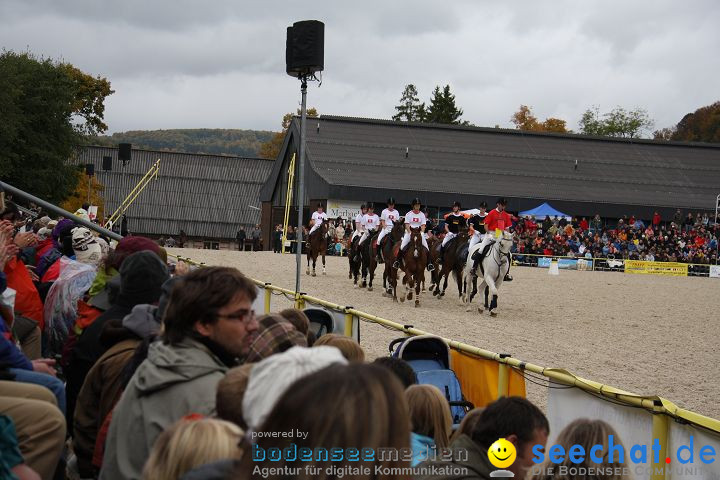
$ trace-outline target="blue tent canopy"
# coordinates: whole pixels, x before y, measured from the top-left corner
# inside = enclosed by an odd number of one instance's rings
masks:
[[[545,219],[547,216],[554,217],[564,217],[568,220],[571,220],[571,216],[557,210],[547,203],[544,203],[530,210],[519,212],[519,216],[529,216],[534,215],[536,219],[541,220]]]

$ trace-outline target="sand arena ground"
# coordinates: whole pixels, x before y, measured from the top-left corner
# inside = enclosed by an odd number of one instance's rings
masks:
[[[466,312],[457,299],[457,287],[452,279],[443,301],[425,293],[421,298],[421,308],[415,309],[411,303],[397,304],[382,296],[380,287],[371,292],[353,287],[347,276],[347,258],[327,257],[327,276],[306,277],[303,266],[302,290],[308,294],[357,309],[495,352],[510,353],[516,358],[548,367],[563,367],[580,376],[639,394],[660,395],[685,408],[720,419],[720,354],[717,343],[720,333],[720,280],[708,278],[651,276],[608,272],[561,271],[559,276],[550,276],[545,268],[513,267],[515,281],[502,285],[498,317]],[[183,249],[173,251],[209,265],[233,266],[256,279],[294,290],[295,257],[267,252],[244,252]],[[386,355],[389,342],[401,334],[364,321],[361,326],[361,344],[370,358]],[[545,409],[546,388],[527,383],[528,397]],[[273,311],[291,305],[282,297],[273,296]]]

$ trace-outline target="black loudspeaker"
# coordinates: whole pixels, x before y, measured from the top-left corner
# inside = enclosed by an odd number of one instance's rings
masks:
[[[130,161],[131,159],[131,153],[132,145],[129,143],[120,143],[119,146],[118,159],[124,162]]]
[[[112,169],[112,157],[110,156],[104,156],[103,159],[102,163],[102,167],[104,171],[111,171]]]
[[[94,169],[95,171],[94,164],[92,163],[88,163],[86,164],[85,165],[85,172],[87,176],[94,176]]]
[[[295,22],[292,26],[287,28],[286,51],[286,71],[288,75],[295,77],[311,74],[324,69],[324,23],[316,20]]]

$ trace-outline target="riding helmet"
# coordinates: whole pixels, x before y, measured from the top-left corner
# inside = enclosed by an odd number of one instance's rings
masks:
[[[421,201],[417,197],[413,199],[411,203],[411,206],[417,205],[421,205]]]
[[[485,201],[481,201],[483,202],[481,202],[480,201],[479,208],[487,209],[487,203]]]
[[[453,207],[456,207],[461,208],[461,205],[459,201],[455,201],[453,204]]]
[[[389,197],[387,201],[387,205],[395,205],[395,199],[393,197]]]
[[[505,206],[507,205],[507,200],[503,197],[499,197],[496,203]]]

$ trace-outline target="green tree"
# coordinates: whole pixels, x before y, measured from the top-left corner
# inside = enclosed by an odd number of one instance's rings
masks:
[[[585,111],[579,123],[582,134],[613,137],[630,138],[641,138],[643,134],[653,127],[654,123],[645,109],[639,108],[630,111],[618,106],[610,112],[600,115],[599,111],[599,107],[595,106]]]
[[[39,59],[28,53],[16,53],[4,50],[0,56],[0,156],[0,176],[14,186],[52,202],[59,203],[74,191],[78,179],[75,168],[67,161],[75,154],[75,147],[83,143],[87,132],[102,132],[107,128],[103,122],[104,100],[107,95],[113,93],[107,80],[90,76],[76,69],[71,64],[55,62],[50,59]]]
[[[438,85],[433,92],[430,104],[427,108],[425,115],[424,121],[432,123],[457,124],[467,124],[467,122],[461,122],[460,118],[463,114],[463,110],[458,108],[455,102],[455,96],[450,91],[449,85],[446,85],[441,91]]]
[[[290,126],[294,115],[292,113],[288,113],[283,116],[282,123],[282,131],[273,134],[272,138],[260,146],[259,154],[260,158],[273,159],[277,159],[280,153],[286,133]],[[307,117],[317,117],[319,115],[315,107],[307,109]],[[297,109],[297,116],[301,115],[301,110]]]
[[[406,85],[401,97],[399,105],[395,106],[396,114],[391,118],[396,121],[409,121],[422,122],[425,115],[425,104],[419,102],[418,93],[417,88],[412,84]]]
[[[708,142],[720,142],[720,101],[707,106],[701,107],[694,112],[688,114],[683,117],[674,129],[672,140],[683,141]]]

